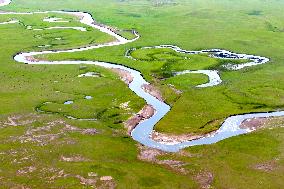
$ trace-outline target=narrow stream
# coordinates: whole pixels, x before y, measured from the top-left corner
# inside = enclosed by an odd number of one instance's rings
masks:
[[[152,106],[157,112],[150,118],[138,124],[131,134],[134,140],[135,140],[146,146],[151,147],[170,152],[176,152],[183,148],[191,146],[216,143],[217,142],[224,139],[242,134],[252,132],[248,129],[241,129],[240,125],[245,119],[259,117],[263,117],[284,116],[284,111],[267,113],[257,113],[233,116],[227,118],[220,128],[215,134],[199,139],[176,144],[163,144],[152,140],[150,136],[154,127],[170,110],[170,106],[165,103],[160,101],[156,98],[143,90],[142,86],[149,83],[144,79],[140,72],[122,65],[112,63],[96,61],[34,61],[36,62],[31,61],[30,57],[37,55],[47,54],[68,53],[83,51],[105,47],[121,45],[132,42],[139,39],[139,35],[135,32],[136,38],[131,40],[128,40],[110,30],[106,27],[100,25],[96,25],[91,15],[92,14],[81,12],[55,11],[47,11],[43,12],[29,12],[25,13],[5,12],[1,12],[0,14],[21,15],[28,15],[48,13],[53,13],[70,14],[81,18],[80,22],[110,35],[117,39],[116,41],[99,45],[94,45],[66,50],[51,51],[31,52],[25,52],[17,54],[14,58],[15,61],[22,63],[40,65],[38,64],[50,65],[65,64],[63,65],[82,64],[88,64],[100,66],[110,69],[111,68],[118,68],[131,73],[131,76],[135,79],[129,84],[129,88],[146,101],[146,103]],[[267,63],[270,59],[258,56],[233,53],[225,50],[216,49],[197,51],[187,51],[175,46],[169,45],[162,45],[154,48],[170,48],[178,52],[191,54],[204,53],[212,53],[212,56],[216,58],[241,59],[247,59],[251,61],[245,64],[231,65],[226,65],[226,68],[236,70],[255,65]],[[211,70],[196,70],[194,71],[185,71],[188,73],[192,72],[201,73],[208,75],[210,82],[202,85],[198,87],[211,87],[221,83],[220,77],[216,71]],[[8,5],[10,1],[5,0],[0,5],[1,6]],[[131,49],[127,52],[130,53]]]

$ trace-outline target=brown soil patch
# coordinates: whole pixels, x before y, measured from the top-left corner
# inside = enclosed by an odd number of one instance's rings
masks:
[[[183,174],[187,174],[189,172],[182,166],[186,165],[184,162],[175,160],[159,160],[158,157],[159,156],[168,154],[167,153],[156,149],[147,147],[140,145],[138,145],[140,152],[138,155],[138,159],[144,161],[154,163],[161,165],[163,165],[175,171]]]
[[[148,119],[154,115],[155,111],[155,109],[150,105],[146,105],[138,114],[144,119]]]
[[[52,176],[47,178],[49,181],[49,182],[53,182],[57,179],[61,178],[65,178],[71,175],[65,173],[64,170],[59,170],[55,168],[49,168],[41,171],[49,171],[48,172],[53,174]],[[47,172],[43,172],[45,173]]]
[[[91,129],[84,129],[80,131],[82,133],[80,134],[90,135],[94,135],[99,133],[97,129],[93,128],[89,128]]]
[[[11,137],[13,141],[19,140],[22,143],[26,143],[30,142],[32,143],[36,143],[40,146],[44,146],[69,133],[76,132],[78,132],[82,134],[91,135],[97,134],[98,132],[97,130],[93,128],[89,129],[82,129],[68,124],[64,121],[60,120],[55,120],[57,121],[52,121],[47,123],[43,126],[34,128],[35,127],[31,127],[26,131],[24,135],[15,137]],[[67,141],[68,144],[71,141]],[[72,140],[71,143],[73,142]]]
[[[97,179],[90,178],[92,179],[88,178],[85,178],[79,175],[78,175],[75,177],[79,179],[81,184],[83,185],[90,186],[94,188],[96,188],[97,180]]]
[[[114,179],[110,176],[103,176],[99,178],[101,179],[99,180],[104,181],[109,181]]]
[[[56,182],[54,181],[61,178],[75,178],[79,179],[80,183],[81,184],[92,188],[103,189],[107,189],[105,188],[112,189],[116,187],[116,185],[115,180],[110,176],[98,176],[98,174],[93,172],[88,173],[88,176],[86,177],[79,175],[77,175],[65,173],[65,172],[62,168],[61,170],[56,168],[45,168],[40,170],[40,172],[46,175],[46,176],[41,177],[45,179],[50,183]]]
[[[113,69],[110,69],[119,75],[121,80],[127,84],[128,85],[132,82],[134,78],[132,76],[130,72],[117,68]]]
[[[17,171],[17,175],[22,175],[34,172],[36,169],[36,167],[32,166],[28,166],[30,167],[25,167]]]
[[[61,161],[68,162],[83,162],[90,161],[88,159],[81,156],[82,155],[77,155],[69,157],[63,156],[63,154],[60,158]]]
[[[0,122],[0,129],[3,128],[4,128],[11,126],[15,126],[13,127],[20,126],[25,126],[33,123],[37,121],[41,116],[34,114],[27,114],[23,115],[12,115],[7,118],[7,120],[1,121]]]
[[[198,173],[195,177],[195,179],[200,186],[201,189],[207,189],[211,188],[211,184],[212,184],[214,177],[212,173],[207,171],[202,171]]]
[[[116,187],[117,186],[115,182],[112,178],[112,176],[110,180],[104,180],[105,179],[107,178],[105,178],[101,177],[100,180],[101,183],[98,187],[98,189],[115,189]],[[109,176],[103,176],[106,177],[111,177]],[[102,179],[103,178],[103,180]]]
[[[114,189],[116,187],[116,183],[115,182],[111,176],[103,176],[99,178],[84,178],[83,176],[77,175],[74,177],[79,179],[81,184],[87,186],[91,186],[89,187],[100,189]]]
[[[164,102],[164,100],[159,90],[157,89],[152,85],[148,84],[148,85],[145,84],[141,87],[145,90],[144,91],[155,97],[159,100],[163,102]]]
[[[49,174],[52,173],[52,175],[53,176],[45,178],[51,182],[53,182],[57,179],[62,178],[75,178],[79,179],[80,183],[81,184],[92,188],[103,189],[114,189],[116,186],[115,180],[110,176],[103,176],[99,177],[97,174],[97,173],[92,172],[88,173],[88,176],[86,177],[79,175],[66,174],[64,170],[60,170],[55,168],[46,168],[48,169],[40,170],[45,173],[49,172]]]
[[[252,119],[248,119],[244,120],[240,126],[240,128],[245,129],[255,130],[260,128],[264,126],[268,118],[250,118]]]
[[[9,161],[10,164],[13,165],[25,164],[25,165],[29,164],[34,165],[35,160],[36,162],[36,157],[34,156],[35,152],[35,150],[33,149],[28,149],[22,148],[20,149],[11,149],[4,151],[0,152],[0,162],[5,161]],[[2,171],[4,171],[0,169],[0,173]]]
[[[165,155],[167,153],[153,148],[145,147],[147,146],[138,145],[138,147],[140,151],[140,153],[138,155],[138,159],[145,161],[152,162],[156,162],[157,160],[157,158],[156,157],[161,155]]]
[[[276,117],[266,118],[253,118],[244,120],[240,126],[240,128],[245,129],[249,129],[254,131],[255,130],[263,128],[271,127],[284,127],[284,116],[280,117]]]
[[[24,58],[28,61],[33,62],[39,62],[41,60],[34,58],[36,57],[31,56],[27,56]]]
[[[158,143],[169,144],[175,144],[192,140],[194,140],[209,136],[210,136],[215,133],[215,131],[204,135],[185,134],[181,135],[174,135],[170,134],[160,133],[154,130],[153,131],[151,135],[151,138],[155,141],[160,142]]]
[[[148,105],[145,105],[147,106],[143,106],[145,107],[135,115],[127,120],[124,124],[125,126],[128,130],[128,134],[130,135],[132,130],[142,121],[148,119],[154,115],[155,111],[155,110],[152,106]]]
[[[270,172],[276,169],[277,167],[277,162],[275,160],[271,160],[273,161],[270,161],[254,165],[253,168],[257,170],[260,170],[266,172]]]
[[[30,189],[32,188],[22,185],[15,184],[17,185],[10,188],[11,189]]]

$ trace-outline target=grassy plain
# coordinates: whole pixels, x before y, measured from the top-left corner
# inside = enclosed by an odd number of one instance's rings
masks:
[[[53,46],[44,49],[62,49],[82,46],[89,44],[111,41],[111,37],[89,28],[85,33],[72,30],[60,30],[34,31],[26,30],[27,24],[38,28],[54,26],[59,24],[41,22],[46,15],[5,16],[1,15],[0,22],[14,18],[19,19],[21,24],[0,25],[1,46],[0,51],[0,86],[0,112],[3,126],[9,116],[30,115],[24,119],[29,120],[39,119],[28,126],[19,121],[19,127],[9,126],[1,129],[0,157],[1,161],[0,174],[1,188],[10,188],[22,185],[34,188],[83,188],[78,179],[73,177],[59,177],[52,181],[48,180],[63,169],[66,174],[86,176],[90,172],[96,172],[99,176],[111,175],[119,188],[198,188],[199,181],[195,177],[201,172],[210,172],[213,176],[212,188],[283,188],[283,128],[267,129],[248,135],[235,137],[213,145],[189,148],[184,151],[192,155],[169,154],[159,158],[181,160],[188,164],[184,167],[189,172],[184,175],[165,166],[144,162],[137,159],[138,150],[135,142],[127,136],[121,122],[143,107],[144,103],[123,84],[116,75],[104,69],[92,66],[72,65],[58,65],[48,66],[22,65],[13,61],[12,56],[21,51],[42,50],[36,46],[49,44]],[[91,12],[97,21],[121,29],[135,29],[142,35],[139,40],[130,44],[76,53],[46,56],[42,58],[61,60],[98,60],[124,64],[141,71],[147,80],[153,83],[162,90],[167,102],[173,107],[170,113],[156,126],[156,130],[169,133],[205,133],[218,128],[219,124],[229,115],[250,112],[280,110],[284,105],[283,68],[284,32],[283,13],[284,1],[265,1],[255,0],[249,1],[206,0],[178,1],[168,4],[158,4],[153,1],[138,0],[134,1],[83,1],[68,0],[50,1],[15,0],[12,4],[0,9],[21,12],[43,10],[78,10]],[[175,57],[170,71],[175,70],[208,68],[213,65],[219,65],[219,61],[202,56],[192,56],[190,60],[177,60],[178,56],[171,55],[167,58],[158,56],[154,61],[143,60],[143,52],[135,55],[141,59],[136,61],[125,58],[124,54],[127,49],[134,47],[152,46],[162,44],[172,44],[188,50],[196,50],[214,48],[220,48],[242,53],[265,56],[271,58],[270,63],[237,71],[220,71],[224,83],[216,87],[204,89],[195,89],[194,85],[203,83],[207,78],[202,75],[188,75],[173,77],[163,81],[156,80],[165,74],[161,69],[169,60]],[[96,128],[100,133],[94,136],[84,135],[79,133],[69,132],[44,146],[40,146],[37,142],[27,142],[21,143],[19,139],[30,129],[40,127],[56,120],[62,120],[79,128]],[[45,102],[54,102],[42,108],[58,114],[35,116],[35,108]],[[89,160],[81,162],[61,162],[60,156],[73,156],[79,154]],[[60,23],[60,26],[82,26],[74,17],[50,14],[47,16],[57,16],[72,21],[68,23]],[[94,78],[77,78],[77,75],[89,71],[99,72],[104,77]],[[266,162],[275,162],[275,168],[267,170],[255,169],[255,165]],[[96,122],[77,121],[66,119],[61,115],[70,115],[80,118],[97,118]],[[31,173],[20,175],[17,171],[32,165],[38,168]],[[166,84],[171,84],[183,91],[182,95],[176,95]],[[122,109],[119,105],[129,101],[129,110]],[[67,105],[62,104],[67,100],[75,100],[75,104]],[[94,96],[92,100],[83,100],[84,95]],[[54,174],[46,170],[50,168],[55,168]],[[57,127],[54,132],[59,132]]]

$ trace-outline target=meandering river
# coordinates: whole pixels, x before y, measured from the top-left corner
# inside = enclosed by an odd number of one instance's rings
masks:
[[[147,104],[152,106],[156,110],[154,115],[148,119],[140,122],[132,132],[131,135],[133,139],[146,146],[169,152],[176,152],[184,148],[191,146],[209,144],[215,143],[230,137],[251,132],[252,130],[240,128],[241,123],[248,118],[284,116],[284,111],[264,113],[256,113],[232,116],[226,119],[220,128],[213,135],[207,135],[200,139],[173,144],[165,144],[154,141],[150,136],[155,126],[170,110],[170,106],[148,93],[142,88],[142,86],[149,83],[145,80],[140,72],[131,68],[113,63],[97,61],[46,61],[44,60],[32,61],[31,57],[38,55],[49,54],[68,53],[84,51],[101,48],[122,45],[133,42],[139,39],[138,33],[134,33],[136,37],[130,41],[112,31],[107,27],[96,24],[91,14],[83,12],[59,11],[45,11],[43,12],[26,12],[22,13],[16,12],[1,12],[0,15],[29,15],[49,13],[54,13],[74,15],[79,17],[81,23],[99,30],[114,37],[116,40],[112,42],[99,45],[91,45],[80,48],[77,48],[66,50],[31,52],[21,52],[14,57],[14,60],[21,63],[40,65],[38,64],[51,65],[62,64],[66,65],[77,64],[88,64],[100,66],[108,69],[117,68],[129,72],[133,78],[133,81],[129,83],[129,88],[137,95],[145,100]],[[242,59],[246,59],[250,60],[246,64],[230,65],[226,65],[227,69],[237,70],[246,67],[267,63],[269,59],[264,57],[242,54],[233,53],[229,51],[217,49],[213,49],[198,51],[188,51],[172,45],[162,45],[160,46],[143,48],[170,48],[178,52],[192,54],[205,53],[209,53],[216,58]],[[198,86],[202,88],[207,87],[212,87],[221,83],[222,81],[217,71],[213,70],[186,70],[175,74],[182,74],[199,73],[206,74],[209,78],[209,82]],[[0,6],[8,5],[12,1],[6,0],[0,0]],[[126,55],[131,58],[131,52],[134,49],[127,51]],[[5,24],[16,24],[17,22],[6,22]]]

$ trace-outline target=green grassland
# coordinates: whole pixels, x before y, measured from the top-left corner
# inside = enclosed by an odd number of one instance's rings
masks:
[[[247,135],[231,138],[213,145],[188,148],[183,152],[191,155],[169,154],[159,157],[163,159],[179,160],[187,163],[184,168],[189,172],[184,175],[166,166],[141,161],[137,159],[138,150],[135,142],[127,136],[122,122],[144,106],[144,102],[128,89],[116,74],[99,67],[87,65],[28,65],[16,63],[11,57],[19,52],[38,51],[44,49],[66,49],[111,41],[112,37],[87,27],[87,32],[72,30],[51,30],[35,31],[26,29],[30,24],[34,28],[43,28],[55,26],[85,26],[79,23],[77,18],[61,14],[50,13],[35,15],[0,15],[0,22],[16,19],[20,20],[20,24],[0,25],[0,105],[1,124],[7,122],[7,118],[12,115],[28,115],[27,120],[37,119],[31,124],[0,128],[0,183],[2,188],[10,188],[22,185],[32,188],[89,188],[81,184],[79,180],[73,177],[61,177],[51,181],[47,180],[54,174],[42,171],[51,168],[70,174],[87,177],[88,172],[95,172],[100,176],[109,175],[113,177],[118,188],[199,188],[198,182],[194,177],[201,171],[211,172],[214,176],[212,188],[283,188],[283,153],[283,128],[266,129]],[[123,30],[136,29],[142,37],[135,42],[120,46],[110,47],[75,53],[69,53],[41,56],[41,58],[52,60],[101,60],[126,65],[141,71],[144,77],[160,89],[167,102],[172,106],[172,111],[154,128],[159,131],[169,133],[206,133],[218,128],[224,119],[230,115],[251,112],[281,110],[284,106],[283,68],[284,32],[283,14],[284,1],[280,0],[263,1],[259,0],[245,1],[211,0],[188,0],[166,1],[162,3],[152,0],[121,1],[117,0],[100,1],[48,0],[44,1],[14,0],[12,4],[0,9],[18,12],[56,10],[78,10],[91,12],[96,21]],[[269,57],[271,61],[267,64],[235,71],[226,71],[220,65],[228,63],[205,55],[187,55],[174,52],[168,49],[138,49],[144,46],[152,46],[171,43],[187,50],[195,50],[219,48],[241,53],[251,54]],[[79,128],[96,128],[100,133],[93,136],[81,134],[77,132],[68,132],[44,146],[31,142],[22,142],[13,139],[24,135],[27,130],[45,125],[55,120],[62,120]],[[187,69],[218,69],[224,82],[219,86],[203,89],[194,88],[208,80],[206,76],[198,74],[190,74],[172,77],[172,71],[181,71]],[[85,162],[61,162],[60,156],[70,156],[78,154],[89,160]],[[276,161],[276,168],[268,171],[254,169],[255,164]],[[42,23],[42,19],[50,16],[62,17],[70,23]],[[32,165],[38,169],[23,176],[16,173],[19,169]],[[102,77],[92,78],[77,78],[78,75],[90,71],[99,73]],[[139,48],[131,54],[138,60],[132,60],[124,57],[125,52],[132,47]],[[66,115],[84,119],[95,118],[97,121],[80,121],[65,119]],[[183,94],[176,94],[168,85],[173,84],[176,89],[182,90]],[[119,105],[129,101],[129,109],[123,109]],[[120,32],[127,38],[133,38],[130,32]],[[66,100],[74,100],[74,104],[64,105]],[[83,98],[87,95],[93,96],[90,101]],[[52,45],[45,48],[39,48],[38,45]],[[37,107],[46,113],[36,113]],[[60,126],[51,131],[57,133]],[[27,161],[20,160],[28,156]]]

